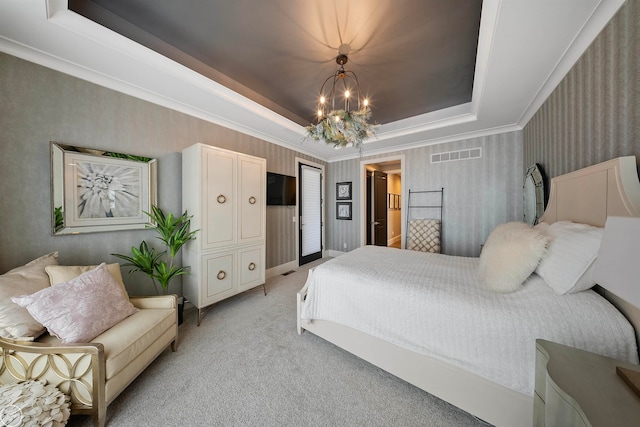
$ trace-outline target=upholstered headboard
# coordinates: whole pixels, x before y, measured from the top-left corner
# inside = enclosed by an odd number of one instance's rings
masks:
[[[635,156],[627,156],[614,159],[556,177],[551,180],[550,196],[546,210],[540,221],[550,223],[565,220],[604,227],[607,216],[640,216],[640,183],[638,179],[636,160]]]
[[[628,156],[614,159],[556,177],[551,180],[550,196],[546,210],[540,221],[550,223],[565,220],[603,227],[608,216],[640,216],[640,187],[635,156]],[[630,322],[634,326],[638,343],[640,344],[640,308],[635,306],[612,293],[603,287],[596,286],[596,290],[612,303]]]

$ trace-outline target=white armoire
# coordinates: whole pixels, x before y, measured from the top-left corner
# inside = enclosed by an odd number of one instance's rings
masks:
[[[192,215],[191,230],[198,230],[195,240],[190,242],[183,248],[182,257],[183,265],[190,266],[190,274],[183,276],[183,294],[198,310],[198,326],[204,308],[216,302],[265,283],[266,177],[266,160],[260,158],[202,144],[195,144],[182,151],[182,208]]]

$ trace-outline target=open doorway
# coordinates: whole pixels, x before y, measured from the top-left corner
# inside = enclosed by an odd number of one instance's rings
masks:
[[[405,211],[403,207],[403,181],[404,155],[394,157],[367,160],[361,161],[361,205],[365,208],[361,209],[361,245],[369,245],[388,246],[402,248],[404,244],[404,225]]]

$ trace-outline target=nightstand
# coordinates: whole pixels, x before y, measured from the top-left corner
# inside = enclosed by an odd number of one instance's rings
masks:
[[[536,345],[535,389],[534,400],[534,426],[554,427],[559,426],[620,426],[640,426],[640,399],[616,373],[616,365],[640,372],[640,365],[636,365],[544,340],[538,339]]]

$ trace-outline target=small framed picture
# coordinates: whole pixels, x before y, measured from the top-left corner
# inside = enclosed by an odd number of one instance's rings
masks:
[[[341,220],[352,220],[352,202],[336,202],[336,219]]]
[[[351,200],[352,196],[352,182],[338,182],[340,183],[336,183],[336,199],[339,200]]]

